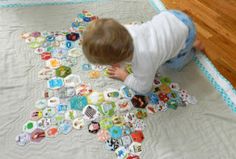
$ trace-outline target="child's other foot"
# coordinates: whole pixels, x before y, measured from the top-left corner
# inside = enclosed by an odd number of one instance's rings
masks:
[[[193,47],[194,47],[202,52],[206,53],[205,52],[205,47],[203,43],[199,40],[198,39],[196,40],[195,41],[193,45]]]

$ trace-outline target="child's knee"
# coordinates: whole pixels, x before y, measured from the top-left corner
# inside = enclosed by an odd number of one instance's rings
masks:
[[[181,71],[187,64],[191,62],[195,53],[195,49],[193,47],[191,50],[190,49],[188,53],[187,51],[184,55],[177,57],[176,57],[172,59],[167,61],[164,65],[165,66],[172,69],[179,71]]]

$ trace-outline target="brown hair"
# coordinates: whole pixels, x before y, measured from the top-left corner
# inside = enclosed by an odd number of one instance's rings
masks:
[[[99,19],[92,22],[88,25],[85,32],[84,32],[82,44],[83,51],[86,57],[91,63],[100,64],[115,64],[132,57],[134,48],[133,45],[133,41],[130,34],[129,33],[126,28],[113,19],[107,19],[103,18],[105,19]]]

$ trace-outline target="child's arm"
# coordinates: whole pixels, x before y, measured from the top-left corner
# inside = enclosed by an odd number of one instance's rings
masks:
[[[155,72],[153,75],[152,72],[150,72],[146,71],[142,73],[139,71],[140,72],[136,73],[135,72],[127,76],[125,80],[124,81],[125,85],[126,85],[134,90],[139,93],[144,94],[145,94],[151,91],[153,82],[155,76]]]
[[[113,78],[118,79],[124,82],[127,86],[131,88],[137,92],[142,94],[149,93],[147,92],[151,91],[153,82],[156,72],[155,67],[153,67],[151,60],[142,61],[142,64],[134,66],[133,69],[133,73],[129,75],[128,74],[126,71],[118,67],[112,67],[108,69],[108,71],[109,77]]]

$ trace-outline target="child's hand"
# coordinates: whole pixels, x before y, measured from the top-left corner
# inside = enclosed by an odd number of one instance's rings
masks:
[[[128,72],[118,67],[112,67],[108,68],[108,74],[110,78],[118,79],[119,80],[124,81],[128,75]]]

